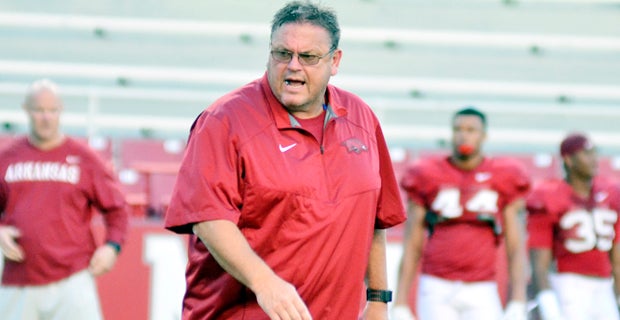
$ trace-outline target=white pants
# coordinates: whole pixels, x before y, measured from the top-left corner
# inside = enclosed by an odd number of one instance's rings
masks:
[[[598,278],[569,273],[563,273],[550,275],[550,283],[557,296],[563,316],[565,320],[620,320],[614,292],[612,279]]]
[[[88,271],[84,270],[57,282],[40,286],[0,286],[0,319],[5,320],[101,320],[102,316],[94,277]]]
[[[501,302],[499,297],[497,284],[493,281],[483,282],[473,282],[451,281],[423,274],[420,276],[419,283],[417,306],[419,320],[497,320],[501,318],[502,314],[502,309]]]

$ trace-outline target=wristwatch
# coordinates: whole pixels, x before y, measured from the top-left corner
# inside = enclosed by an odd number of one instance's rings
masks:
[[[370,289],[370,288],[366,290],[367,301],[382,302],[387,303],[392,301],[392,291],[388,290],[382,290]]]
[[[121,245],[119,243],[112,241],[107,241],[106,244],[112,247],[113,247],[117,254],[120,253],[121,249]]]

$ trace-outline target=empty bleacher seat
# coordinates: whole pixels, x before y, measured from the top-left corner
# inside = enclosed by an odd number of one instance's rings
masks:
[[[114,168],[114,164],[112,142],[110,138],[99,136],[88,137],[76,136],[72,136],[72,138],[87,145],[99,155],[103,161],[110,165]]]
[[[127,200],[134,208],[134,213],[150,216],[159,216],[163,214],[169,200],[179,167],[185,148],[185,141],[176,139],[163,140],[159,139],[124,139],[119,142],[119,178],[127,195]]]
[[[498,154],[494,156],[501,158],[504,157],[513,159],[521,163],[530,175],[531,179],[535,183],[544,179],[557,178],[561,177],[561,161],[558,156],[550,153],[530,153],[510,154]]]
[[[10,142],[13,141],[14,137],[13,135],[1,134],[0,137],[0,150],[9,145]]]
[[[618,182],[620,182],[620,156],[616,155],[612,155],[608,156],[599,156],[599,163],[598,174],[605,177],[609,178]]]

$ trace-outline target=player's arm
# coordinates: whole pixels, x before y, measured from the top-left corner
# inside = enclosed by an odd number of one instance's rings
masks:
[[[385,230],[381,229],[375,229],[372,240],[366,274],[366,281],[368,289],[381,290],[388,290],[387,278],[386,255],[386,237]],[[387,303],[378,301],[368,301],[364,315],[364,319],[387,319]]]
[[[243,284],[252,290],[256,295],[258,303],[271,319],[311,319],[311,316],[305,304],[297,292],[294,286],[280,278],[253,250],[239,229],[233,222],[226,220],[213,220],[194,224],[193,231],[202,241],[222,268]]]
[[[524,237],[525,232],[521,223],[520,214],[524,208],[525,200],[519,197],[504,208],[504,230],[507,256],[508,260],[508,272],[510,280],[510,298],[503,315],[502,320],[515,319],[526,319],[526,289],[527,283],[525,269],[526,271],[526,257]]]
[[[609,253],[610,261],[612,268],[612,275],[613,281],[614,291],[619,309],[620,309],[620,221],[616,221],[614,224],[614,235],[612,247]],[[618,216],[618,219],[620,219],[620,210],[616,202],[613,207]],[[613,191],[620,191],[620,185],[616,185]],[[614,197],[614,199],[618,199],[618,197]]]
[[[613,246],[610,252],[610,258],[612,266],[612,272],[614,287],[614,291],[617,298],[616,299],[620,308],[620,243],[616,242]]]
[[[508,262],[509,274],[511,286],[511,293],[510,297],[511,301],[519,301],[524,303],[526,300],[526,288],[527,284],[526,275],[526,256],[524,230],[520,217],[521,212],[523,212],[525,202],[523,198],[519,198],[510,203],[504,210],[506,247]]]
[[[536,205],[532,206],[527,205],[529,213],[527,220],[528,230],[530,238],[530,259],[532,271],[532,281],[539,312],[542,320],[552,320],[563,319],[557,298],[551,287],[549,280],[549,275],[552,262],[554,258],[551,248],[553,241],[553,229],[554,223],[551,218],[551,214],[547,212],[545,206]],[[533,203],[542,202],[539,198],[540,194],[536,194]]]
[[[532,267],[532,274],[534,287],[536,292],[552,289],[549,282],[549,270],[552,260],[552,254],[551,249],[547,248],[531,248],[530,251],[530,256]]]
[[[410,201],[408,213],[408,219],[405,226],[405,231],[402,248],[403,252],[399,266],[397,288],[394,309],[399,308],[408,308],[409,294],[419,267],[419,263],[423,248],[425,236],[425,229],[424,220],[425,222],[426,209],[422,206]]]

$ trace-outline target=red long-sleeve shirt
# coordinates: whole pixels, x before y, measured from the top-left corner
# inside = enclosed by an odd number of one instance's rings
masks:
[[[87,146],[70,138],[66,138],[60,146],[44,151],[33,146],[26,137],[18,139],[11,145],[0,153],[0,224],[15,226],[22,232],[17,242],[24,249],[25,257],[24,262],[15,262],[5,259],[2,281],[3,285],[41,285],[57,281],[86,268],[96,247],[95,240],[91,230],[91,219],[97,209],[102,212],[107,231],[106,240],[123,244],[128,225],[128,212],[126,203],[111,169]]]

